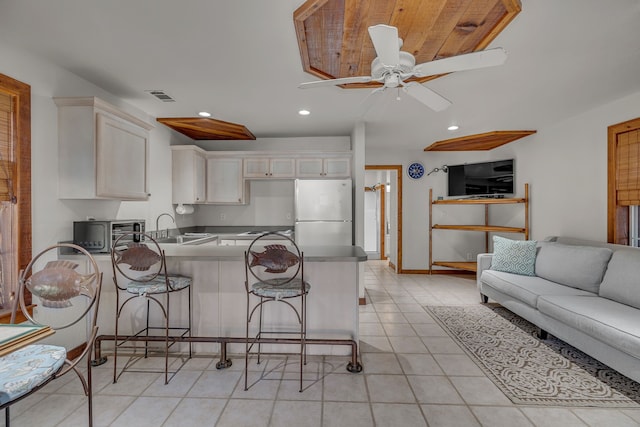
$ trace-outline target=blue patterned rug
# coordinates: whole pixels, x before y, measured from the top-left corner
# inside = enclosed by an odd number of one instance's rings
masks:
[[[485,373],[513,402],[519,404],[569,406],[620,407],[640,408],[640,384],[632,380],[549,334],[548,340],[539,340],[534,336],[535,326],[504,308],[496,305],[472,305],[468,306],[424,306],[432,316],[465,351]]]

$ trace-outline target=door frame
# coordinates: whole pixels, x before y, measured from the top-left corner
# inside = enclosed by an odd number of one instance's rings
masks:
[[[617,143],[619,134],[640,129],[640,118],[639,118],[608,126],[608,189],[607,242],[628,245],[629,241],[628,235],[629,229],[629,208],[617,204],[616,184],[617,170]]]
[[[11,96],[15,113],[13,127],[14,125],[13,141],[15,145],[15,177],[13,181],[16,207],[17,207],[16,224],[17,241],[13,242],[16,246],[16,263],[18,272],[26,267],[32,257],[32,229],[31,192],[31,95],[30,85],[0,73],[0,91]],[[8,323],[10,315],[10,306],[0,314],[0,323]],[[31,293],[25,295],[25,302],[31,305]]]
[[[402,172],[403,168],[402,165],[365,165],[365,170],[390,170],[396,172],[397,180],[396,184],[397,200],[397,216],[396,220],[397,228],[397,240],[396,244],[397,252],[397,265],[389,264],[399,274],[403,273],[402,262],[402,184]],[[380,236],[383,240],[384,235]]]
[[[378,241],[377,250],[379,254],[380,260],[386,260],[387,258],[385,255],[385,234],[386,202],[386,184],[378,184],[374,187],[364,187],[365,194],[367,192],[375,192],[380,191],[380,195],[377,208],[377,212],[379,213],[379,218],[381,218],[378,230],[377,229],[378,237]]]

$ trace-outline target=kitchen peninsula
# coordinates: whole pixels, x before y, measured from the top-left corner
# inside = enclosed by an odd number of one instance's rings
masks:
[[[227,354],[244,354],[246,303],[244,257],[245,246],[185,245],[171,243],[161,245],[167,257],[168,271],[193,277],[192,315],[194,351],[201,354],[220,353],[219,369],[228,366]],[[358,359],[358,319],[359,285],[363,271],[363,262],[367,258],[365,252],[359,246],[302,246],[305,278],[312,284],[308,300],[307,322],[308,340],[307,354],[348,355],[352,357],[348,369],[354,373],[362,369]],[[100,333],[96,346],[96,360],[100,359],[100,346],[102,341],[113,341],[113,307],[115,296],[113,287],[105,286],[99,319]],[[278,323],[291,322],[290,314],[279,307],[272,307],[264,321],[277,329]],[[179,312],[181,318],[188,315],[188,303],[186,296],[176,295],[176,306],[172,307],[173,315]],[[100,268],[105,274],[104,283],[110,283],[110,261],[99,255]],[[267,343],[265,351],[269,351]]]

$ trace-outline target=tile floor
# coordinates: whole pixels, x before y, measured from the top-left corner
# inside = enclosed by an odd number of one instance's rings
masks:
[[[396,275],[381,261],[368,261],[366,267],[366,286],[369,304],[360,308],[361,349],[364,373],[350,374],[345,369],[348,357],[315,357],[310,359],[305,371],[305,391],[299,394],[295,359],[273,358],[250,374],[250,382],[256,382],[247,392],[243,391],[242,359],[235,360],[231,368],[219,371],[215,367],[216,358],[194,357],[166,387],[160,374],[128,373],[116,384],[112,384],[110,363],[94,369],[94,418],[96,426],[229,426],[238,427],[261,426],[455,426],[640,426],[640,410],[525,406],[512,404],[432,319],[423,309],[423,305],[477,304],[478,300],[474,279],[444,275]],[[36,394],[12,407],[12,426],[86,426],[86,402],[75,377],[68,375],[66,379],[55,381]],[[148,364],[158,363],[161,358],[150,358]]]

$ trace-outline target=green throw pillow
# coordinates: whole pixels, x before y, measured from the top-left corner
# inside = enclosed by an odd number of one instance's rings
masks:
[[[531,276],[535,276],[535,266],[537,241],[532,240],[524,241],[512,240],[493,235],[493,253],[491,269],[511,273],[522,275]]]

